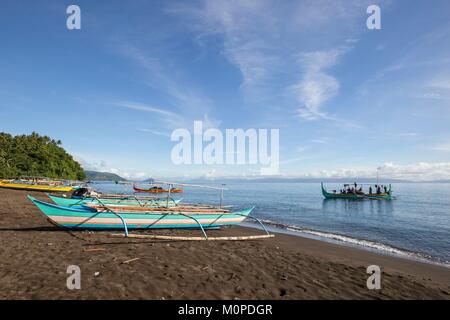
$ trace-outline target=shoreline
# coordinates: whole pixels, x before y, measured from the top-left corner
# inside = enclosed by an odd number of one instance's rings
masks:
[[[442,266],[400,258],[324,241],[279,233],[274,238],[254,241],[162,241],[135,239],[111,238],[111,231],[70,231],[53,226],[25,196],[30,194],[40,199],[50,202],[43,193],[8,190],[0,190],[0,239],[3,245],[0,255],[0,299],[268,299],[450,299],[450,269]],[[233,226],[207,232],[212,236],[225,236],[262,234],[260,230],[243,226]],[[382,267],[381,290],[369,290],[366,286],[368,275],[365,271],[370,264]],[[82,282],[80,290],[68,290],[66,286],[68,265],[77,265],[81,268]],[[156,230],[140,231],[132,230],[133,233],[147,233],[190,236],[199,234],[200,230]]]
[[[269,232],[276,234],[282,234],[320,241],[341,246],[357,249],[387,256],[440,266],[450,269],[450,262],[444,262],[435,257],[430,256],[426,256],[418,252],[411,251],[386,244],[365,239],[360,239],[349,236],[339,234],[292,226],[287,226],[272,222],[262,221]],[[250,222],[244,222],[239,226],[262,230],[256,223]],[[384,248],[378,248],[374,246],[386,247]],[[349,240],[342,240],[343,237]],[[367,243],[370,245],[365,245],[362,243]]]

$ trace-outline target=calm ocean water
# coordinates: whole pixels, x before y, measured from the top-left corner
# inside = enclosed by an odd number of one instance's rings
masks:
[[[437,262],[450,264],[450,184],[431,184],[414,183],[394,184],[393,188],[395,199],[390,201],[384,200],[362,200],[358,201],[342,200],[323,200],[319,183],[273,183],[237,182],[225,184],[228,189],[224,195],[224,205],[235,205],[236,209],[252,206],[256,206],[253,216],[262,219],[270,225],[297,233],[350,244],[407,256],[430,259]],[[186,188],[182,196],[185,202],[195,203],[199,202],[215,204],[219,203],[220,196],[219,191],[193,188]],[[98,183],[92,186],[100,191],[109,192],[132,193],[131,186]],[[337,189],[340,185],[331,183],[326,186],[328,190]],[[207,185],[220,185],[211,182]]]

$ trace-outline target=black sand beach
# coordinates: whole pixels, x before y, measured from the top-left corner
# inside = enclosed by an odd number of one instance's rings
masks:
[[[110,231],[95,232],[63,230],[51,224],[26,197],[26,191],[0,190],[0,299],[236,299],[450,299],[450,268],[388,256],[314,240],[277,233],[275,238],[255,241],[227,242],[184,242],[113,238]],[[382,273],[380,290],[369,290],[366,286],[367,276],[366,267],[373,264],[381,266]],[[69,290],[66,286],[68,265],[78,265],[81,269],[81,290]],[[258,230],[240,227],[233,227],[209,232],[213,236],[258,234]],[[163,230],[150,232],[159,234],[198,235],[200,231]],[[47,199],[43,193],[30,193],[40,199]]]

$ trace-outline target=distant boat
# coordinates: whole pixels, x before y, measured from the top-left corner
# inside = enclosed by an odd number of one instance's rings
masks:
[[[161,187],[157,186],[154,186],[148,189],[145,189],[139,188],[134,185],[133,184],[133,189],[135,192],[142,193],[168,193],[169,191],[169,189],[165,189]],[[179,188],[171,188],[170,191],[170,193],[182,193],[183,191],[183,189]]]
[[[15,183],[11,181],[4,180],[0,180],[0,188],[3,188],[19,190],[39,191],[50,192],[69,192],[76,188],[78,187],[70,186],[55,185],[45,184],[34,184],[30,183],[18,182]]]
[[[348,199],[352,200],[371,199],[380,199],[391,200],[392,198],[392,189],[390,183],[389,185],[389,189],[384,193],[378,193],[380,194],[374,193],[370,194],[362,193],[339,193],[335,192],[331,193],[326,191],[324,187],[323,183],[321,183],[322,192],[323,196],[327,199]]]

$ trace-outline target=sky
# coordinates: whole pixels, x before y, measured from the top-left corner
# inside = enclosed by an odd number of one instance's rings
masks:
[[[205,164],[173,164],[170,152],[176,144],[170,137],[176,128],[192,129],[195,120],[203,121],[204,128],[231,129],[279,129],[279,177],[371,177],[378,170],[381,176],[417,180],[450,179],[450,4],[447,0],[387,1],[344,0],[254,1],[42,1],[24,2],[5,0],[0,5],[0,131],[16,134],[28,134],[34,131],[62,140],[64,146],[86,169],[111,172],[133,179],[172,177],[188,178],[205,177],[259,177],[259,165]],[[81,8],[81,30],[68,30],[66,8],[73,3]],[[381,29],[367,29],[366,21],[370,15],[366,10],[373,3],[381,8]]]

